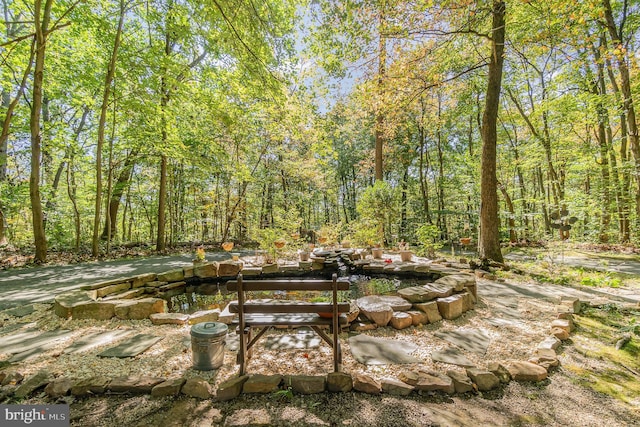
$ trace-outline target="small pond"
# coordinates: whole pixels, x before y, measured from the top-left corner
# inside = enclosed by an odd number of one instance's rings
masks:
[[[356,299],[368,295],[393,295],[400,289],[428,284],[431,280],[423,279],[401,279],[389,277],[379,277],[373,278],[362,275],[353,275],[348,277],[350,284],[350,291],[339,291],[339,299],[344,301]],[[196,292],[190,292],[171,297],[168,303],[169,311],[188,314],[198,311],[218,308],[223,309],[232,300],[237,298],[237,292],[227,292],[225,284],[219,284],[215,293],[203,294]],[[330,292],[323,293],[313,292],[295,292],[295,298],[312,301],[320,297],[330,297]],[[288,296],[286,292],[277,292],[266,292],[254,295],[255,298],[267,298],[286,299]]]

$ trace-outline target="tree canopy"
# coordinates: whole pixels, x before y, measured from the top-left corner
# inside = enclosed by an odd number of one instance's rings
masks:
[[[295,232],[311,239],[332,229],[334,239],[355,241],[361,245],[419,243],[418,229],[433,224],[440,234],[434,238],[452,243],[471,237],[484,257],[500,261],[500,243],[555,238],[636,244],[640,237],[640,144],[635,109],[638,97],[640,4],[619,0],[441,1],[349,0],[286,1],[220,0],[89,1],[39,0],[32,4],[3,0],[0,30],[0,245],[32,246],[36,261],[43,262],[51,248],[72,248],[101,256],[118,243],[147,242],[162,250],[182,242],[259,240],[266,228],[285,237]]]

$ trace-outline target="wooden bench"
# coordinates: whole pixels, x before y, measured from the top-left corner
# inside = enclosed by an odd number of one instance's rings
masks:
[[[237,313],[239,325],[237,331],[241,336],[237,360],[240,365],[240,375],[244,375],[246,364],[251,356],[251,349],[262,336],[271,328],[275,326],[297,327],[302,326],[308,326],[318,334],[333,349],[334,371],[338,373],[342,360],[339,339],[340,325],[347,323],[346,314],[350,309],[350,304],[346,302],[338,302],[338,290],[344,291],[349,290],[349,281],[339,280],[334,273],[332,280],[299,279],[289,280],[245,280],[240,273],[235,281],[227,281],[227,290],[238,292],[238,301],[230,303],[229,308],[232,313]],[[247,292],[261,292],[265,291],[328,291],[332,293],[331,302],[308,302],[299,300],[265,299],[248,300]],[[259,328],[259,332],[253,337],[251,328]],[[325,332],[329,326],[329,333]]]

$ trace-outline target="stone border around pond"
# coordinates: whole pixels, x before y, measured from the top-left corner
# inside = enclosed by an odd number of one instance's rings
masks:
[[[64,318],[106,320],[115,317],[124,320],[137,320],[149,318],[156,324],[169,323],[184,324],[218,320],[219,311],[199,312],[186,318],[182,315],[167,313],[166,301],[174,296],[200,289],[205,291],[209,283],[219,283],[236,278],[241,271],[244,277],[261,278],[319,276],[327,276],[337,271],[340,264],[347,265],[354,274],[389,275],[435,280],[439,285],[431,285],[436,288],[454,288],[451,292],[434,289],[422,292],[417,287],[415,292],[404,298],[413,303],[421,303],[433,300],[451,298],[438,303],[443,318],[454,318],[460,315],[458,306],[462,304],[464,312],[477,301],[477,293],[474,276],[467,264],[428,262],[385,262],[381,260],[362,260],[358,251],[325,251],[317,253],[310,261],[285,266],[271,265],[244,268],[242,261],[198,262],[193,265],[158,273],[152,273],[120,278],[85,286],[78,290],[57,295],[54,299],[54,313]],[[451,295],[463,292],[464,288],[468,290],[469,296],[457,297]]]
[[[181,394],[196,398],[223,401],[232,400],[243,394],[263,394],[280,393],[313,394],[327,392],[350,392],[354,391],[376,395],[384,393],[399,396],[407,396],[412,393],[427,394],[440,392],[450,395],[493,390],[512,381],[539,382],[547,379],[549,371],[560,364],[556,351],[574,329],[573,313],[580,313],[581,303],[578,299],[562,299],[557,309],[557,319],[549,324],[550,335],[537,345],[528,361],[511,360],[504,362],[489,362],[486,369],[475,367],[466,368],[465,372],[449,370],[444,374],[438,372],[414,370],[403,370],[397,378],[387,377],[376,379],[369,375],[358,373],[352,374],[337,372],[319,376],[297,375],[265,375],[257,374],[234,377],[221,383],[215,392],[210,383],[200,377],[187,378],[131,377],[120,377],[112,378],[98,377],[80,380],[62,376],[57,378],[47,371],[41,371],[26,379],[18,371],[0,370],[0,402],[25,398],[37,391],[44,389],[44,393],[51,398],[56,399],[69,395],[80,397],[115,394],[149,394],[153,397],[177,396]]]

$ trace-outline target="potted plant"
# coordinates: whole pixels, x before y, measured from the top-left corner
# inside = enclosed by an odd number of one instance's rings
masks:
[[[383,250],[380,244],[376,244],[371,250],[373,258],[376,259],[382,259],[383,255]]]
[[[195,257],[193,260],[194,265],[203,263],[206,261],[205,254],[205,250],[203,246],[201,245],[196,249],[195,253]]]
[[[398,244],[401,261],[404,262],[410,262],[412,259],[413,252],[409,250],[409,246],[408,243],[404,242],[404,240],[400,240],[402,241]]]
[[[309,261],[310,257],[310,253],[308,250],[302,249],[298,252],[299,257],[299,261],[304,262],[305,262]]]

